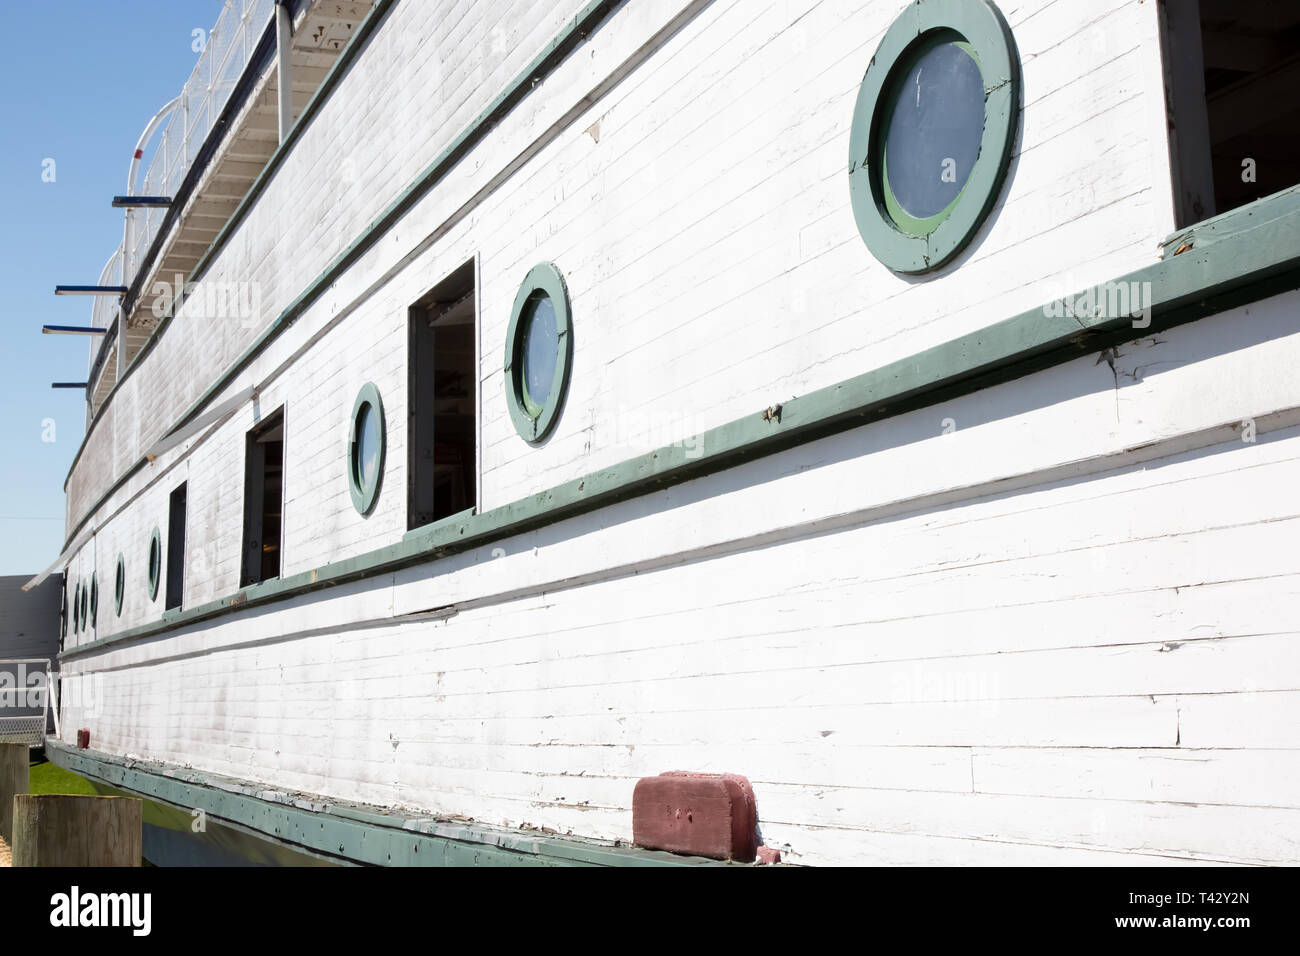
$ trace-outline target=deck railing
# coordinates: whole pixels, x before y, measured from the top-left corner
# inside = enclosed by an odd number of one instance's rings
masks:
[[[223,112],[274,13],[275,0],[227,0],[215,25],[209,33],[194,69],[161,128],[150,164],[142,181],[134,186],[134,195],[176,197],[211,130]],[[131,286],[169,212],[165,207],[125,210],[131,224],[100,276],[99,285]],[[96,298],[92,307],[92,326],[109,330],[91,354],[90,371],[92,391],[108,365],[106,351],[116,339],[117,299],[106,296]]]
[[[152,196],[175,196],[209,133],[224,109],[274,11],[274,0],[227,0],[216,24],[209,33],[203,51],[170,116],[160,131],[157,148],[137,193]],[[124,277],[127,285],[134,279],[166,215],[166,209],[133,210],[135,221],[130,249],[126,250]]]

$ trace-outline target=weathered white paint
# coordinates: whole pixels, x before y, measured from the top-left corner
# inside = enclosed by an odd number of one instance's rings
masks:
[[[627,840],[634,779],[674,768],[742,772],[754,780],[764,838],[801,862],[963,863],[1294,862],[1300,822],[1293,748],[1299,715],[1295,485],[1300,476],[1299,296],[1292,293],[1125,346],[1109,362],[1095,356],[453,557],[67,662],[66,673],[97,675],[106,691],[96,710],[70,705],[66,727],[90,726],[96,747],[330,796]],[[73,576],[100,568],[100,636],[159,618],[165,587],[148,603],[144,576],[149,530],[166,527],[168,493],[188,480],[187,606],[234,593],[240,574],[244,434],[261,416],[286,406],[285,572],[298,573],[399,540],[405,529],[406,308],[454,268],[478,255],[480,304],[481,506],[487,509],[868,369],[1151,261],[1172,220],[1159,103],[1155,4],[1004,2],[1025,64],[1025,113],[1007,190],[973,246],[941,275],[918,283],[889,274],[861,246],[848,205],[844,163],[856,84],[898,4],[855,0],[714,1],[633,71],[623,64],[687,4],[627,4],[214,401],[256,384],[258,401],[158,457],[96,512],[97,535],[70,563]],[[450,15],[431,4],[398,4],[213,266],[211,282],[254,280],[268,323],[576,11],[578,4],[463,3]],[[68,490],[74,520],[258,332],[184,311],[102,417]],[[510,304],[528,267],[547,258],[561,265],[572,291],[576,345],[572,391],[554,437],[535,449],[518,439],[506,415],[501,368]],[[348,413],[363,382],[379,385],[389,420],[384,490],[369,518],[354,512],[344,476]],[[112,615],[112,567],[119,549],[129,562],[122,617]],[[1259,440],[1242,442],[1238,425],[1250,418]]]

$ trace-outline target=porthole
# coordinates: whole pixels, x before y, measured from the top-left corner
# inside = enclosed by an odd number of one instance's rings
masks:
[[[115,571],[114,597],[115,613],[118,617],[121,615],[125,592],[125,573],[124,556],[120,553],[118,554]]]
[[[91,579],[89,605],[89,621],[92,628],[97,625],[98,593],[98,577],[96,572]]]
[[[88,629],[89,625],[88,609],[89,593],[89,588],[83,580],[81,585],[80,596],[80,606],[79,611],[82,631]]]
[[[79,633],[81,625],[80,605],[81,601],[81,584],[79,580],[75,586],[71,604],[72,616],[72,629],[74,634]]]
[[[347,466],[351,496],[356,510],[366,516],[373,507],[382,484],[386,439],[386,425],[381,397],[374,383],[367,383],[361,388],[353,407],[348,445]]]
[[[890,269],[903,274],[924,274],[948,264],[972,239],[998,198],[1009,164],[1020,106],[1019,58],[1009,26],[991,0],[915,0],[892,24],[868,67],[857,98],[850,137],[849,173],[851,202],[859,232],[872,254]]]
[[[148,594],[151,601],[156,600],[161,577],[161,564],[162,560],[161,539],[159,530],[156,526],[152,532],[148,549],[147,561],[148,577]]]
[[[572,364],[571,314],[567,286],[557,267],[550,263],[542,263],[529,272],[516,297],[507,334],[505,364],[507,400],[512,421],[520,436],[532,443],[542,442],[555,425],[565,400]]]

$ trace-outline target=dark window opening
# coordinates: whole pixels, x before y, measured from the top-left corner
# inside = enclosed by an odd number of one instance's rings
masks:
[[[246,435],[246,455],[244,537],[244,559],[241,577],[241,587],[278,577],[281,571],[284,411],[282,407]]]
[[[1176,222],[1179,229],[1300,183],[1300,43],[1300,4],[1250,0],[1164,0],[1160,6]]]
[[[477,357],[475,273],[473,260],[455,271],[409,309],[408,474],[408,529],[413,529],[472,508],[476,504],[477,446]]]
[[[167,561],[165,609],[181,608],[184,588],[184,571],[187,483],[183,483],[170,494],[167,546]]]
[[[61,652],[64,649],[66,637],[68,632],[69,612],[68,574],[65,569],[62,576],[62,601],[60,615],[60,627],[59,648]]]

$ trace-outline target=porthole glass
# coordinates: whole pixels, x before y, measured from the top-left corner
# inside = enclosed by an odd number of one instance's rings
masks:
[[[539,414],[544,409],[551,391],[559,355],[559,347],[556,326],[556,314],[553,300],[544,292],[536,292],[531,298],[524,322],[523,343],[524,389],[530,413]]]
[[[378,455],[378,418],[368,404],[362,408],[358,416],[357,425],[356,465],[358,481],[363,485],[373,482],[376,475]]]
[[[557,267],[550,263],[543,263],[530,270],[516,297],[507,334],[505,365],[507,400],[512,421],[521,438],[534,443],[543,441],[555,425],[565,400],[572,363],[572,337],[570,307],[567,286]]]
[[[89,627],[88,606],[89,592],[89,588],[84,582],[81,587],[80,610],[81,628],[85,629]]]
[[[914,0],[890,27],[866,70],[856,104],[850,136],[849,174],[851,202],[859,231],[870,252],[891,269],[904,274],[928,273],[950,262],[971,242],[996,201],[1008,170],[1020,105],[1019,58],[1009,26],[991,0]]]
[[[124,556],[119,553],[117,560],[115,572],[114,598],[115,612],[119,617],[121,614],[124,600],[125,590],[125,575]]]
[[[98,595],[98,579],[96,574],[92,575],[90,590],[90,597],[89,602],[90,614],[89,619],[91,627],[95,627],[97,623]]]
[[[81,594],[81,584],[79,580],[75,586],[71,604],[72,614],[72,628],[74,634],[79,633],[81,626],[81,616],[80,612]]]
[[[982,76],[968,43],[944,39],[919,51],[891,96],[891,111],[884,138],[882,173],[889,210],[899,227],[920,235],[957,201],[978,156],[984,124],[984,96]]]
[[[161,538],[159,530],[155,527],[151,535],[147,558],[148,582],[148,594],[151,601],[157,598],[161,576],[161,563],[162,559]]]
[[[386,435],[386,429],[382,402],[377,387],[372,383],[368,383],[360,390],[353,409],[348,447],[348,473],[350,490],[353,502],[358,512],[364,515],[370,512],[377,498],[382,480]]]

